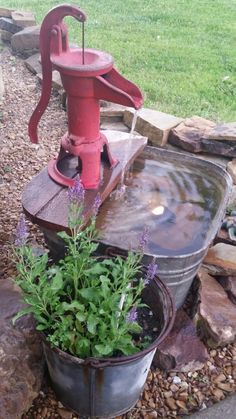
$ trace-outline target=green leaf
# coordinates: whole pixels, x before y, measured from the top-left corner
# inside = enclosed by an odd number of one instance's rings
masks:
[[[106,344],[102,345],[104,344],[97,344],[99,345],[95,345],[95,348],[100,355],[107,355],[111,353],[113,349],[110,345]]]
[[[15,325],[16,320],[17,320],[21,317],[25,315],[33,312],[33,308],[32,307],[28,307],[24,309],[23,309],[16,314],[12,319],[13,326],[14,325]]]
[[[85,288],[78,291],[81,296],[85,299],[89,301],[98,301],[99,297],[99,295],[98,290],[93,287],[88,287],[90,288]]]
[[[87,327],[89,332],[94,335],[95,333],[96,335],[96,327],[99,321],[95,316],[91,315],[90,315],[87,321]]]
[[[127,323],[128,327],[128,330],[133,333],[138,334],[140,334],[142,332],[142,328],[138,323],[134,322],[132,323]]]
[[[72,309],[84,310],[84,305],[75,300],[70,303],[64,302],[61,305],[63,309],[63,310],[67,311],[71,311],[69,310],[75,311]]]
[[[63,289],[63,280],[62,275],[60,271],[57,271],[57,272],[53,279],[52,280],[51,285],[51,289],[54,295],[55,294],[60,290]]]
[[[62,231],[63,232],[58,232],[57,234],[60,238],[64,240],[69,239],[70,239],[70,237],[66,232]]]
[[[81,312],[77,312],[76,315],[76,319],[77,319],[81,322],[85,321],[86,319],[86,314]]]
[[[36,329],[40,331],[47,329],[48,326],[46,325],[40,324],[36,326]]]

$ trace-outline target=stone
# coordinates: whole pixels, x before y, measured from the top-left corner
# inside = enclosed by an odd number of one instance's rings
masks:
[[[227,170],[230,175],[232,178],[234,184],[236,184],[236,159],[231,160],[233,161],[228,162],[227,166]]]
[[[125,106],[105,101],[101,100],[100,103],[100,118],[102,123],[105,122],[122,122],[124,114],[125,109],[128,109]]]
[[[33,26],[37,25],[36,24],[35,17],[33,13],[32,12],[24,11],[13,11],[11,15],[13,21],[16,25],[21,27],[22,28]]]
[[[123,122],[119,121],[105,121],[101,123],[100,128],[100,129],[105,130],[115,130],[124,132],[128,132],[130,131],[129,129]]]
[[[166,370],[182,371],[185,372],[201,369],[208,358],[207,350],[198,337],[195,325],[183,310],[179,309],[177,312],[174,325],[171,331],[167,337],[158,347],[153,362],[156,367]]]
[[[171,134],[170,132],[169,142],[174,145],[178,146],[188,151],[193,152],[198,152],[202,151],[201,143],[200,139],[204,137],[206,131],[215,126],[215,123],[206,119],[196,116],[186,119],[179,124],[176,128],[172,129]]]
[[[62,90],[62,84],[60,74],[57,70],[53,70],[52,75],[52,86],[56,91],[60,91],[61,88]],[[38,73],[37,76],[40,81],[41,83],[42,81],[42,74],[40,73]]]
[[[39,49],[39,41],[40,27],[39,25],[37,26],[33,26],[25,28],[19,32],[13,35],[11,42],[12,49],[16,52],[23,52],[29,50],[34,50]]]
[[[236,246],[228,244],[222,243],[218,243],[210,248],[207,253],[203,261],[203,264],[207,269],[211,275],[220,276],[236,276]]]
[[[170,397],[171,398],[167,398],[166,401],[167,406],[172,410],[176,410],[177,408],[176,403],[174,398]]]
[[[6,42],[10,42],[13,35],[11,32],[1,29],[0,31],[1,39]]]
[[[124,123],[131,128],[135,112],[137,112],[137,120],[134,129],[140,134],[148,137],[150,143],[155,146],[163,146],[167,143],[170,130],[180,124],[183,120],[183,119],[161,112],[152,109],[144,108],[138,111],[129,108],[124,111]]]
[[[221,277],[217,278],[218,281],[222,287],[223,287],[227,294],[230,300],[235,304],[236,304],[236,276],[227,276],[225,277]]]
[[[40,54],[38,53],[32,55],[25,60],[24,61],[25,66],[27,67],[30,72],[34,74],[41,73],[42,69],[41,65],[39,61]]]
[[[213,122],[208,120],[197,116],[192,116],[194,117],[188,118],[181,123],[175,128],[171,130],[169,137],[169,143],[173,145],[181,148],[187,151],[195,153],[199,153],[204,152],[219,155],[226,157],[236,157],[236,151],[235,142],[231,141],[218,141],[208,138],[208,132],[217,125]]]
[[[0,101],[2,101],[4,94],[4,83],[2,73],[2,69],[0,64]]]
[[[21,31],[21,27],[18,26],[14,24],[13,20],[9,18],[1,17],[0,20],[0,29],[10,32],[13,34],[17,33],[17,32]]]
[[[228,204],[227,208],[230,208],[232,210],[236,210],[236,186],[234,185],[233,185],[230,195]]]
[[[13,327],[12,320],[13,316],[21,309],[25,306],[21,301],[20,291],[12,281],[8,279],[1,279],[0,284],[0,366],[1,373],[0,388],[0,418],[9,419],[20,419],[23,413],[27,411],[31,406],[32,402],[39,392],[41,387],[44,370],[44,359],[39,335],[35,329],[35,323],[30,315],[25,316],[18,320]]]
[[[208,274],[207,270],[201,268],[198,274],[200,284],[198,292],[199,294],[199,300],[198,311],[195,319],[201,336],[205,339],[210,347],[224,346],[234,341],[236,337],[236,307],[228,298],[226,293],[217,280]]]
[[[0,17],[4,17],[11,18],[11,13],[15,10],[13,9],[3,7],[0,7]]]
[[[232,123],[228,123],[218,124],[207,132],[207,138],[221,141],[236,141],[236,122],[230,122]]]

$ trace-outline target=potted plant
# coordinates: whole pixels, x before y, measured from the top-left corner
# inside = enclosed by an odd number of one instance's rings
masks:
[[[24,219],[22,216],[17,229],[16,250],[18,275],[15,282],[21,287],[23,298],[28,306],[15,317],[14,322],[22,315],[32,312],[37,324],[37,330],[41,331],[43,336],[43,345],[52,385],[59,400],[66,406],[80,414],[92,417],[113,417],[121,414],[132,408],[137,401],[144,385],[157,346],[166,336],[174,321],[173,303],[168,290],[156,275],[157,267],[154,260],[145,270],[141,263],[143,249],[147,241],[146,230],[140,238],[140,246],[137,252],[130,251],[127,257],[103,258],[94,255],[97,247],[96,238],[95,219],[101,202],[99,196],[94,201],[94,214],[89,225],[83,226],[83,209],[84,190],[79,180],[68,190],[69,206],[68,224],[71,233],[62,232],[57,234],[65,241],[67,250],[65,257],[55,264],[50,261],[46,252],[38,257],[27,243],[27,232]]]

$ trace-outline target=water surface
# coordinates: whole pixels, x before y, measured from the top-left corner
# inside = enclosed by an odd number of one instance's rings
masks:
[[[102,205],[98,218],[97,223],[102,241],[124,249],[134,249],[138,247],[138,237],[146,226],[149,231],[149,241],[144,253],[160,255],[183,255],[200,249],[204,244],[213,219],[221,202],[222,187],[207,169],[203,174],[202,167],[195,167],[194,164],[187,167],[182,162],[170,161],[165,161],[159,157],[150,158],[150,153],[144,154],[136,160],[132,169],[125,179],[124,193],[119,194],[113,193]]]

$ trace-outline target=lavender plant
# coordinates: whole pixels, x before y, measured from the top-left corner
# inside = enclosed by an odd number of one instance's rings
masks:
[[[84,228],[83,212],[85,191],[79,179],[74,186],[68,190],[69,208],[68,224],[70,229],[70,234],[63,232],[57,234],[65,241],[67,249],[66,256],[56,264],[50,263],[47,253],[40,256],[35,255],[30,246],[26,245],[27,231],[23,215],[20,219],[17,229],[16,250],[18,275],[16,281],[23,291],[23,298],[28,307],[18,313],[14,320],[27,313],[33,313],[37,323],[37,329],[44,332],[48,341],[53,345],[80,358],[122,355],[130,355],[140,350],[143,346],[136,337],[141,333],[142,329],[138,322],[138,310],[142,307],[141,296],[143,289],[155,277],[157,267],[154,261],[149,267],[143,278],[141,273],[142,269],[141,261],[142,253],[147,242],[147,230],[140,237],[140,252],[129,252],[127,258],[107,258],[95,257],[97,232],[95,226],[96,217],[101,201],[99,196],[96,197],[93,208],[94,212],[89,225]]]

